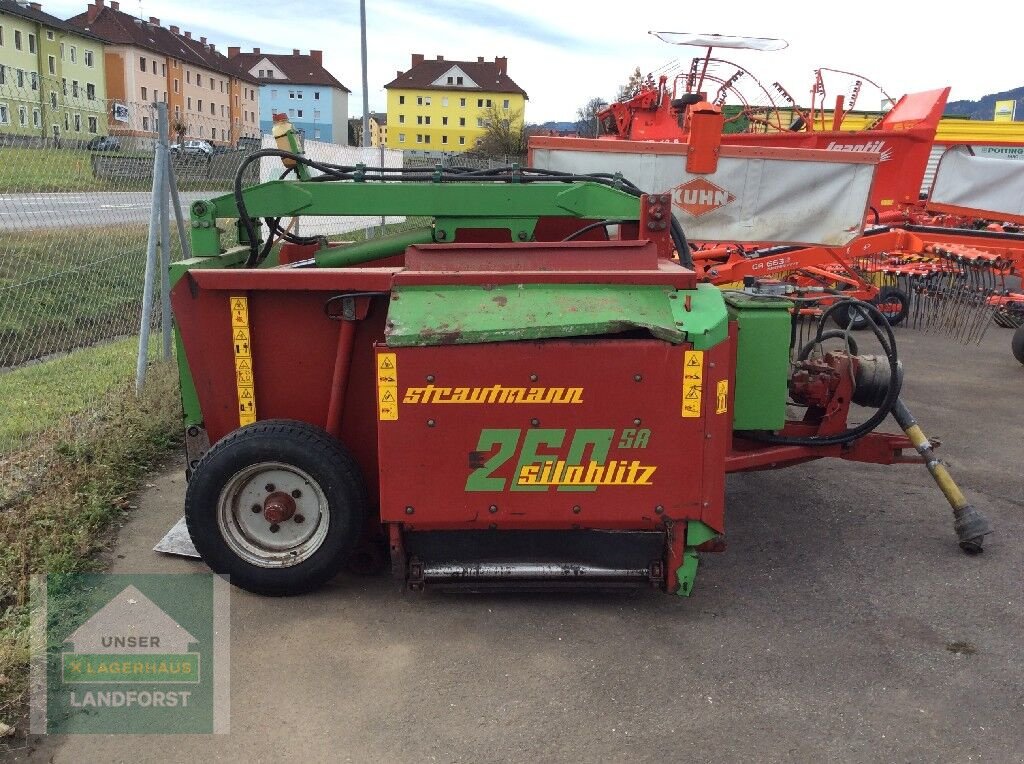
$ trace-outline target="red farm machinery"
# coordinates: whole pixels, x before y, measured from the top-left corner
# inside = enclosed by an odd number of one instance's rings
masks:
[[[670,193],[654,192],[616,172],[559,170],[552,155],[542,169],[513,166],[489,171],[349,167],[314,162],[303,155],[286,125],[280,125],[279,149],[258,151],[245,162],[279,156],[297,178],[243,187],[241,167],[234,193],[191,204],[192,259],[173,265],[172,301],[177,325],[188,465],[186,520],[194,545],[211,568],[241,587],[270,595],[311,590],[347,566],[363,568],[386,564],[411,588],[535,588],[647,586],[690,595],[700,554],[725,547],[725,480],[727,473],[780,468],[821,458],[927,467],[952,507],[957,541],[966,552],[979,552],[990,525],[960,492],[900,398],[902,371],[892,330],[876,306],[840,299],[823,308],[804,347],[794,345],[794,317],[801,303],[764,287],[724,290],[701,281]],[[772,164],[773,177],[816,175],[822,188],[859,189],[856,200],[802,231],[805,239],[842,245],[858,236],[876,159],[863,153],[818,151]],[[430,219],[419,229],[348,245],[297,236],[280,223],[297,216],[405,215]],[[840,308],[863,316],[882,351],[875,356],[821,346],[837,332],[826,324]],[[710,184],[752,155],[705,148],[690,155],[693,177]],[[679,154],[658,171],[684,176],[687,158]],[[875,430],[891,414],[904,434]],[[226,246],[224,230],[238,231],[239,246]],[[761,216],[755,205],[737,226]]]
[[[796,287],[827,287],[877,304],[893,325],[903,322],[932,331],[941,331],[962,342],[979,341],[992,323],[1017,330],[1011,346],[1018,361],[1024,361],[1024,298],[1017,281],[1024,270],[1024,209],[1020,202],[1024,174],[1013,163],[970,156],[970,149],[953,148],[940,161],[929,196],[922,198],[921,191],[935,135],[949,91],[949,87],[891,98],[882,87],[862,75],[823,68],[816,70],[808,106],[802,106],[779,81],[767,86],[742,65],[713,56],[715,48],[771,51],[787,47],[784,40],[654,32],[664,42],[706,48],[687,65],[672,64],[656,80],[652,74],[626,100],[611,105],[598,115],[605,140],[625,141],[638,153],[648,141],[691,146],[701,143],[699,131],[707,113],[721,113],[722,146],[750,147],[770,151],[783,147],[876,153],[880,160],[866,211],[869,228],[863,237],[845,247],[777,246],[753,243],[741,247],[728,240],[698,241],[693,257],[703,280],[724,286],[750,277],[776,277]],[[855,110],[869,89],[891,106],[886,112],[866,117]],[[863,328],[863,318],[838,311],[840,324]],[[837,79],[845,89],[828,102]],[[694,211],[682,203],[680,210],[693,216]]]

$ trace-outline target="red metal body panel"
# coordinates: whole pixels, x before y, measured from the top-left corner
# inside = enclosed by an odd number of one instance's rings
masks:
[[[402,522],[407,530],[553,528],[658,529],[668,520],[698,519],[721,531],[724,496],[724,461],[732,423],[727,413],[717,414],[715,395],[703,395],[703,418],[682,418],[682,386],[684,347],[653,340],[583,339],[416,348],[378,348],[378,353],[395,353],[399,402],[397,420],[378,422],[382,475],[381,517],[384,522]],[[459,389],[482,392],[496,385],[506,388],[580,390],[577,403],[441,402],[425,390],[443,388],[442,398]],[[725,343],[705,356],[705,389],[712,389],[730,374],[731,344]],[[602,465],[633,484],[565,485],[572,478],[565,465],[579,466],[574,478],[583,479],[593,463]],[[638,430],[650,430],[644,447],[624,447],[638,442]],[[540,465],[546,458],[556,462],[546,474]],[[533,478],[545,485],[523,485]]]

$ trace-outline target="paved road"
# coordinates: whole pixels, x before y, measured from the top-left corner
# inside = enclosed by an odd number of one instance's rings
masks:
[[[685,599],[644,592],[627,595],[416,596],[401,592],[390,579],[340,579],[318,594],[293,599],[265,599],[237,591],[232,594],[232,733],[222,737],[94,737],[29,741],[35,760],[156,762],[297,760],[314,761],[794,761],[1020,762],[1024,756],[1024,586],[1024,479],[1021,474],[1024,370],[1009,354],[1009,332],[993,329],[981,348],[962,349],[938,337],[901,333],[908,378],[905,397],[929,434],[944,436],[943,453],[962,484],[999,530],[982,557],[966,558],[954,544],[949,513],[923,468],[821,463],[780,471],[731,476],[728,552],[705,557],[693,597]],[[201,570],[199,563],[156,555],[149,549],[181,514],[183,478],[178,470],[159,476],[116,543],[116,572]],[[950,651],[953,643],[968,643],[967,654]]]
[[[152,195],[148,192],[63,192],[56,193],[0,194],[0,230],[107,225],[129,223],[149,223]],[[203,191],[199,192],[181,192],[180,197],[186,216],[189,204],[198,199],[206,199],[221,195],[224,191]]]

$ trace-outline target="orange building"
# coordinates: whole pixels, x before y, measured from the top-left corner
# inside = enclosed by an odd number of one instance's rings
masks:
[[[67,22],[105,40],[106,96],[127,106],[130,114],[132,106],[162,101],[168,104],[172,140],[198,139],[235,146],[240,138],[259,135],[259,86],[256,79],[239,70],[204,37],[194,38],[191,33],[176,26],[162,27],[159,18],[150,17],[148,22],[121,11],[119,3],[94,0],[84,13],[70,18]],[[156,126],[144,111],[141,119],[119,122],[112,111],[109,117],[111,134],[128,134],[150,137],[155,135]]]

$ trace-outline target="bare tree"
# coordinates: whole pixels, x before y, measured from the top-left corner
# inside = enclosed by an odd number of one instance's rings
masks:
[[[598,118],[597,114],[608,105],[606,101],[599,97],[593,97],[577,110],[577,121],[576,125],[577,131],[581,137],[593,138],[597,136],[599,132]]]
[[[626,83],[620,87],[617,93],[616,100],[620,102],[628,100],[634,97],[646,85],[646,80],[639,67],[636,67],[629,77]]]
[[[526,154],[529,134],[524,122],[522,109],[512,110],[503,109],[495,104],[485,113],[484,120],[486,131],[476,149],[476,153],[494,158],[519,157]]]

